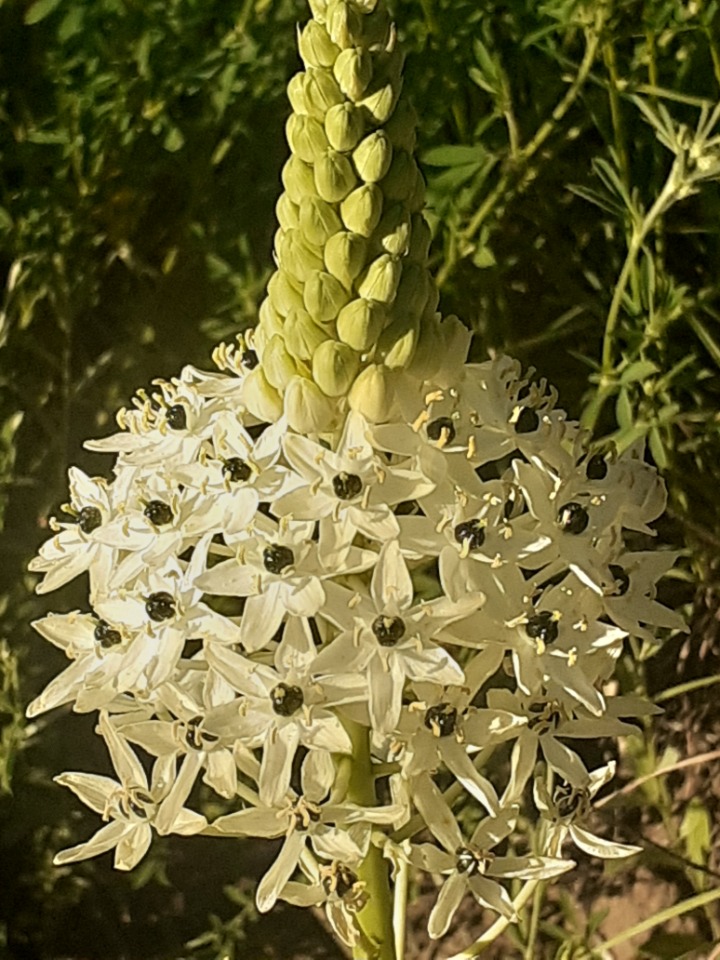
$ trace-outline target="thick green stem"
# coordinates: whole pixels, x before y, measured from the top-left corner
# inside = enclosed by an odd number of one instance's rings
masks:
[[[365,859],[358,870],[359,879],[365,883],[369,901],[357,916],[367,941],[354,948],[354,960],[396,960],[395,956],[392,912],[393,902],[390,887],[388,864],[379,848],[371,846]],[[370,751],[369,730],[349,720],[345,720],[344,724],[353,744],[352,758],[350,762],[346,799],[361,806],[376,806],[377,800]]]

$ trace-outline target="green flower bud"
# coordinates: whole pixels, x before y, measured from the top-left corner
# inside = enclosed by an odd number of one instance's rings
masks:
[[[390,371],[382,365],[371,364],[360,373],[354,382],[348,394],[348,401],[351,409],[361,413],[372,423],[378,423],[388,419],[392,411],[394,392]]]
[[[290,427],[300,434],[320,433],[325,432],[332,428],[338,412],[338,403],[323,394],[319,387],[312,381],[303,377],[296,377],[289,384],[285,393],[285,411]]]
[[[326,396],[333,397],[345,396],[356,375],[359,364],[359,359],[357,353],[345,344],[328,339],[318,347],[314,354],[312,364],[313,379]]]
[[[321,271],[315,271],[309,275],[303,291],[304,308],[316,323],[328,323],[334,320],[344,305],[348,302],[349,296],[348,292],[336,278],[328,273]]]
[[[320,121],[311,117],[291,114],[286,125],[286,136],[291,149],[300,159],[308,163],[314,163],[326,153],[329,145],[323,126]]]
[[[415,213],[412,217],[412,226],[410,246],[408,252],[408,259],[423,264],[427,262],[432,236],[430,226],[422,213]]]
[[[360,298],[349,302],[339,313],[336,324],[338,338],[361,354],[368,351],[377,341],[383,329],[387,317],[385,306],[376,301],[367,300]]]
[[[353,161],[360,178],[366,182],[377,183],[388,173],[392,159],[392,147],[384,131],[378,130],[366,137],[353,152]]]
[[[361,111],[351,103],[345,102],[333,106],[329,109],[325,118],[325,132],[331,147],[338,151],[349,151],[355,148],[364,133],[364,119]]]
[[[366,239],[357,234],[341,231],[330,238],[325,246],[324,253],[325,265],[328,271],[340,281],[347,290],[351,290],[353,282],[362,271],[366,264],[368,243]]]
[[[277,249],[278,259],[283,268],[297,281],[304,282],[306,278],[311,272],[322,269],[324,265],[322,253],[322,249],[306,243],[301,230],[292,230],[285,233]]]
[[[317,19],[321,22],[324,22],[326,16],[328,4],[328,0],[309,0],[309,4],[313,17]]]
[[[261,421],[275,422],[282,416],[283,408],[283,403],[279,393],[269,383],[261,366],[257,366],[245,375],[243,386],[243,398],[249,411]]]
[[[345,0],[332,0],[327,7],[325,15],[328,32],[332,40],[343,50],[350,47],[360,45],[363,40],[363,15]]]
[[[314,171],[312,166],[302,161],[297,157],[293,155],[288,160],[283,167],[282,176],[283,185],[289,197],[294,203],[299,204],[304,197],[316,195],[317,191],[315,185]]]
[[[392,116],[399,94],[399,86],[390,82],[386,82],[368,93],[364,98],[359,101],[359,105],[368,116],[371,123],[375,125],[385,125]]]
[[[333,73],[343,93],[352,101],[357,101],[362,98],[372,78],[372,59],[370,53],[362,48],[351,47],[342,51],[335,62],[333,68]]]
[[[382,184],[383,193],[388,200],[406,201],[416,188],[416,179],[415,172],[417,168],[413,157],[407,152],[401,150],[395,152],[390,169]]]
[[[383,254],[374,260],[370,265],[358,289],[360,296],[366,299],[388,304],[394,300],[402,274],[402,267],[399,261],[387,254]]]
[[[330,237],[342,228],[342,224],[337,214],[331,205],[318,197],[305,197],[301,202],[299,208],[299,215],[300,229],[307,240],[311,243],[321,247],[325,244]]]
[[[416,145],[416,131],[418,119],[416,112],[407,100],[403,99],[398,102],[391,117],[385,126],[385,130],[395,148],[413,153]]]
[[[304,100],[307,113],[322,121],[330,108],[344,102],[344,96],[330,70],[309,68],[304,75]]]
[[[287,193],[282,193],[276,205],[275,211],[279,224],[283,230],[288,230],[297,228],[299,224],[299,208],[297,204],[293,203]]]
[[[377,355],[389,369],[404,369],[408,367],[414,355],[419,331],[419,321],[402,315],[394,320],[383,332],[378,342]]]
[[[283,318],[274,308],[268,295],[263,301],[260,307],[259,314],[259,322],[254,332],[254,347],[260,357],[261,357],[267,343],[271,337],[277,334],[282,334],[283,326]]]
[[[276,335],[270,338],[262,354],[262,365],[267,381],[280,391],[289,383],[290,379],[298,374],[298,367],[285,346],[283,335]]]
[[[379,223],[383,207],[383,193],[376,184],[365,184],[351,192],[341,205],[341,214],[342,222],[349,231],[365,237],[370,237]]]
[[[359,9],[364,14],[369,14],[376,10],[378,0],[354,0],[355,7]]]
[[[426,187],[424,178],[417,164],[413,160],[414,172],[414,187],[407,199],[408,208],[412,214],[419,213],[424,209],[426,200]]]
[[[402,276],[398,288],[393,311],[397,316],[405,316],[419,319],[425,311],[428,301],[430,289],[430,278],[429,273],[425,266],[407,261],[403,263]]]
[[[377,229],[382,248],[388,253],[396,257],[402,257],[406,255],[410,244],[410,219],[404,205],[399,203],[395,203],[386,207]]]
[[[291,311],[304,308],[303,301],[302,286],[296,281],[291,278],[280,266],[268,283],[268,296],[275,311],[283,317],[287,316]]]
[[[421,323],[415,351],[408,370],[410,374],[419,380],[429,380],[433,378],[439,369],[445,352],[445,342],[441,332],[439,322],[433,318]]]
[[[299,35],[298,44],[300,55],[306,66],[327,68],[332,66],[340,52],[339,48],[332,40],[326,28],[316,20],[310,20]]]
[[[286,346],[291,355],[295,358],[302,361],[310,361],[315,351],[328,337],[322,328],[313,322],[310,316],[305,311],[297,311],[292,313],[286,318],[283,330]]]
[[[321,198],[326,201],[332,203],[340,201],[346,197],[356,184],[356,177],[351,164],[347,157],[338,152],[330,150],[315,163],[314,174],[315,189]]]
[[[296,73],[290,80],[287,88],[287,92],[290,103],[294,112],[298,114],[306,114],[307,110],[305,96],[304,92],[305,88],[305,79],[303,73]]]

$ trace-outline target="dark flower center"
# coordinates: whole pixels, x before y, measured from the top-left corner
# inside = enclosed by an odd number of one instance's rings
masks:
[[[291,549],[283,545],[273,545],[266,547],[263,551],[263,559],[264,565],[267,571],[274,574],[279,574],[286,568],[293,565],[294,561],[294,555]]]
[[[281,682],[272,690],[270,696],[274,712],[280,716],[289,717],[295,714],[304,705],[304,698],[302,689],[298,686],[290,685]]]
[[[202,727],[203,717],[198,715],[192,718],[186,723],[185,736],[185,742],[190,749],[201,750],[206,745],[212,744],[218,742],[219,738],[217,735],[205,731]]]
[[[250,467],[245,461],[238,457],[233,457],[223,462],[223,473],[231,482],[245,482],[250,478],[252,471]]]
[[[455,851],[457,869],[460,874],[471,874],[476,872],[479,865],[478,860],[474,853],[467,847],[460,847]]]
[[[453,532],[456,541],[461,544],[469,543],[469,550],[478,550],[483,546],[485,539],[485,530],[479,519],[475,518],[456,525]]]
[[[83,533],[88,534],[102,525],[102,516],[100,511],[97,507],[89,506],[85,506],[80,511],[77,518],[78,524]]]
[[[603,455],[598,453],[589,458],[586,465],[586,475],[589,480],[601,480],[606,477],[608,470],[607,464]]]
[[[427,435],[430,440],[435,441],[440,441],[443,437],[445,443],[450,443],[455,439],[456,433],[454,425],[451,419],[447,417],[440,417],[428,423],[427,430]]]
[[[455,731],[457,718],[457,709],[447,702],[443,702],[429,708],[425,713],[424,722],[425,726],[438,738],[449,736]]]
[[[332,479],[332,484],[335,495],[341,500],[346,501],[355,498],[361,493],[363,486],[361,478],[358,475],[347,473],[343,471],[336,475]]]
[[[152,523],[157,526],[167,525],[173,521],[173,512],[169,505],[162,501],[158,500],[152,500],[146,506],[144,512],[145,517]]]
[[[541,611],[530,618],[525,626],[525,631],[530,638],[541,640],[545,645],[549,645],[557,639],[559,633],[558,622],[550,611]]]
[[[95,627],[94,632],[94,637],[103,649],[108,649],[121,643],[122,639],[121,633],[117,630],[113,628],[104,620],[100,620]]]
[[[167,409],[166,414],[166,421],[169,427],[174,430],[184,430],[187,426],[187,413],[185,407],[181,404],[174,404]]]
[[[589,522],[589,517],[587,512],[581,504],[571,501],[561,507],[558,512],[557,517],[557,521],[563,530],[568,533],[576,535],[583,533],[587,527]]]
[[[406,631],[405,624],[401,617],[395,616],[390,617],[380,615],[372,622],[372,630],[379,643],[383,646],[390,647],[394,646],[404,635]]]
[[[516,432],[521,434],[533,432],[539,427],[540,421],[538,413],[530,407],[523,407],[519,415],[515,424],[515,428]]]
[[[324,877],[322,881],[323,889],[328,896],[334,893],[341,899],[345,897],[352,889],[358,881],[357,875],[345,865],[341,864],[335,864],[332,872]]]
[[[145,608],[150,619],[156,622],[160,622],[172,618],[175,614],[175,601],[173,597],[170,593],[164,591],[160,591],[152,594],[146,599]]]
[[[247,370],[251,370],[258,366],[259,361],[257,354],[254,350],[246,349],[241,355],[241,363]]]
[[[622,566],[614,564],[610,564],[609,567],[610,572],[615,582],[614,587],[615,585],[614,596],[622,596],[626,594],[629,588],[630,582],[629,576]]]

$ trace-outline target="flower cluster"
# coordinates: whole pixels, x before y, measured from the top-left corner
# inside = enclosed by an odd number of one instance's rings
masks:
[[[57,855],[56,863],[69,863],[114,849],[116,867],[129,870],[143,857],[154,833],[284,838],[282,848],[258,888],[258,907],[267,911],[279,897],[300,904],[323,904],[338,935],[351,945],[362,935],[358,919],[368,899],[361,866],[372,849],[443,879],[429,923],[431,936],[442,936],[465,893],[506,917],[514,916],[507,880],[554,877],[573,866],[561,853],[565,841],[600,856],[623,856],[635,850],[594,836],[585,822],[594,795],[612,775],[612,765],[590,772],[570,742],[627,733],[644,704],[606,692],[625,638],[645,636],[656,627],[683,627],[680,618],[655,600],[655,584],[676,558],[671,552],[639,552],[626,546],[627,531],[647,532],[666,502],[662,484],[639,450],[589,449],[576,424],[568,421],[545,383],[523,379],[518,363],[502,356],[473,366],[450,354],[435,381],[398,377],[394,407],[380,423],[340,406],[336,431],[304,436],[281,418],[267,425],[245,409],[245,389],[256,359],[245,342],[217,350],[219,373],[189,368],[118,415],[123,432],[87,445],[117,454],[112,483],[70,469],[70,503],[31,567],[44,575],[37,591],[48,592],[87,572],[89,608],[41,619],[35,629],[67,654],[69,664],[29,707],[32,716],[67,703],[79,712],[100,711],[99,725],[119,778],[67,772],[57,779],[107,821],[91,839]],[[199,779],[225,801],[227,812],[210,823],[194,809]],[[519,843],[515,824],[528,813],[546,822],[541,846],[529,852]],[[469,836],[457,822],[451,804],[462,795],[479,805],[480,821]],[[364,751],[367,781],[359,794],[348,771]],[[497,749],[510,759],[505,766],[488,762]]]

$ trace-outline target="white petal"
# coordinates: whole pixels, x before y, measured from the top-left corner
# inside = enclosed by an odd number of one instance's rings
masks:
[[[467,890],[467,883],[465,877],[454,871],[447,879],[441,889],[436,903],[430,915],[428,922],[428,933],[431,938],[437,939],[443,936],[449,927],[453,917]]]
[[[300,831],[293,831],[287,838],[277,858],[260,882],[257,891],[256,900],[258,912],[268,912],[275,903],[280,892],[295,870],[300,856],[305,844],[305,837]]]

